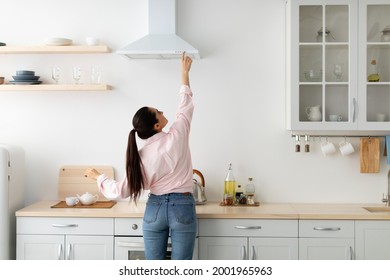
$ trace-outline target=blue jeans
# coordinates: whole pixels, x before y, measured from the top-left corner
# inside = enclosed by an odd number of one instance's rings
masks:
[[[163,195],[150,195],[147,202],[143,222],[143,235],[145,247],[145,256],[147,260],[156,259],[165,259],[167,252],[168,237],[171,236],[171,242],[172,246],[171,259],[176,260],[191,260],[193,255],[196,233],[196,217],[195,202],[191,193],[172,193]]]

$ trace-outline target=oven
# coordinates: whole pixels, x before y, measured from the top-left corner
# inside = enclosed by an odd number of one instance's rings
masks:
[[[124,236],[115,236],[115,260],[145,260],[144,243],[142,236],[122,237]],[[168,240],[168,245],[166,258],[168,261],[171,257],[171,245]]]
[[[142,226],[143,218],[115,218],[115,233],[114,260],[145,260],[144,243],[142,233]],[[166,259],[171,259],[171,248],[170,237],[168,240],[168,245]],[[195,247],[194,252],[193,259],[198,259],[198,237],[195,242]]]

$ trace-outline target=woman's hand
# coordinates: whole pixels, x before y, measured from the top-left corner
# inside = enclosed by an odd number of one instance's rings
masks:
[[[185,54],[184,50],[182,54],[182,60],[181,58],[182,64],[182,84],[185,85],[189,86],[190,85],[189,80],[189,72],[191,68],[192,61],[191,57],[185,55]]]
[[[100,173],[95,169],[93,168],[88,168],[84,173],[84,176],[91,179],[96,180],[97,180],[97,178],[102,174]]]

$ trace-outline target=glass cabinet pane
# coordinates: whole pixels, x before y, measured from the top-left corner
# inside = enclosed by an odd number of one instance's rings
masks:
[[[319,106],[321,113],[323,108],[322,99],[322,86],[320,85],[301,85],[300,87],[299,98],[299,121],[304,122],[311,121],[311,119],[309,119],[310,109],[310,108],[314,107]]]
[[[390,85],[373,85],[369,84],[367,87],[367,116],[366,122],[389,122],[390,110]]]
[[[328,29],[328,34],[325,39],[326,42],[343,42],[345,43],[349,41],[349,26],[348,22],[349,16],[349,9],[347,5],[327,5],[325,11],[325,24],[327,31]]]
[[[384,38],[383,37],[383,30],[389,30],[390,34],[390,5],[376,5],[367,5],[367,42],[382,42]],[[389,42],[390,38],[387,37]]]
[[[322,69],[323,65],[322,58],[322,46],[302,45],[300,47],[299,59],[300,57],[299,64],[300,82],[322,82]]]
[[[348,85],[327,85],[325,93],[325,120],[330,121],[349,122],[349,100]]]
[[[325,70],[326,68],[325,75],[325,81],[330,82],[349,82],[349,74],[348,67],[349,63],[348,56],[349,58],[348,51],[348,45],[330,45],[325,47],[325,51],[326,63]]]
[[[317,38],[318,32],[322,26],[323,20],[323,9],[322,5],[317,5],[315,6],[300,6],[299,11],[299,40],[301,43],[310,42],[317,42]]]

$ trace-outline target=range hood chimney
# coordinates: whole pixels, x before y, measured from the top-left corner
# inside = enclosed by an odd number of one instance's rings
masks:
[[[139,39],[117,51],[118,54],[121,54],[133,59],[175,59],[180,58],[183,51],[185,51],[187,55],[195,59],[200,59],[199,51],[181,38],[176,35],[176,0],[149,0],[149,34]]]

